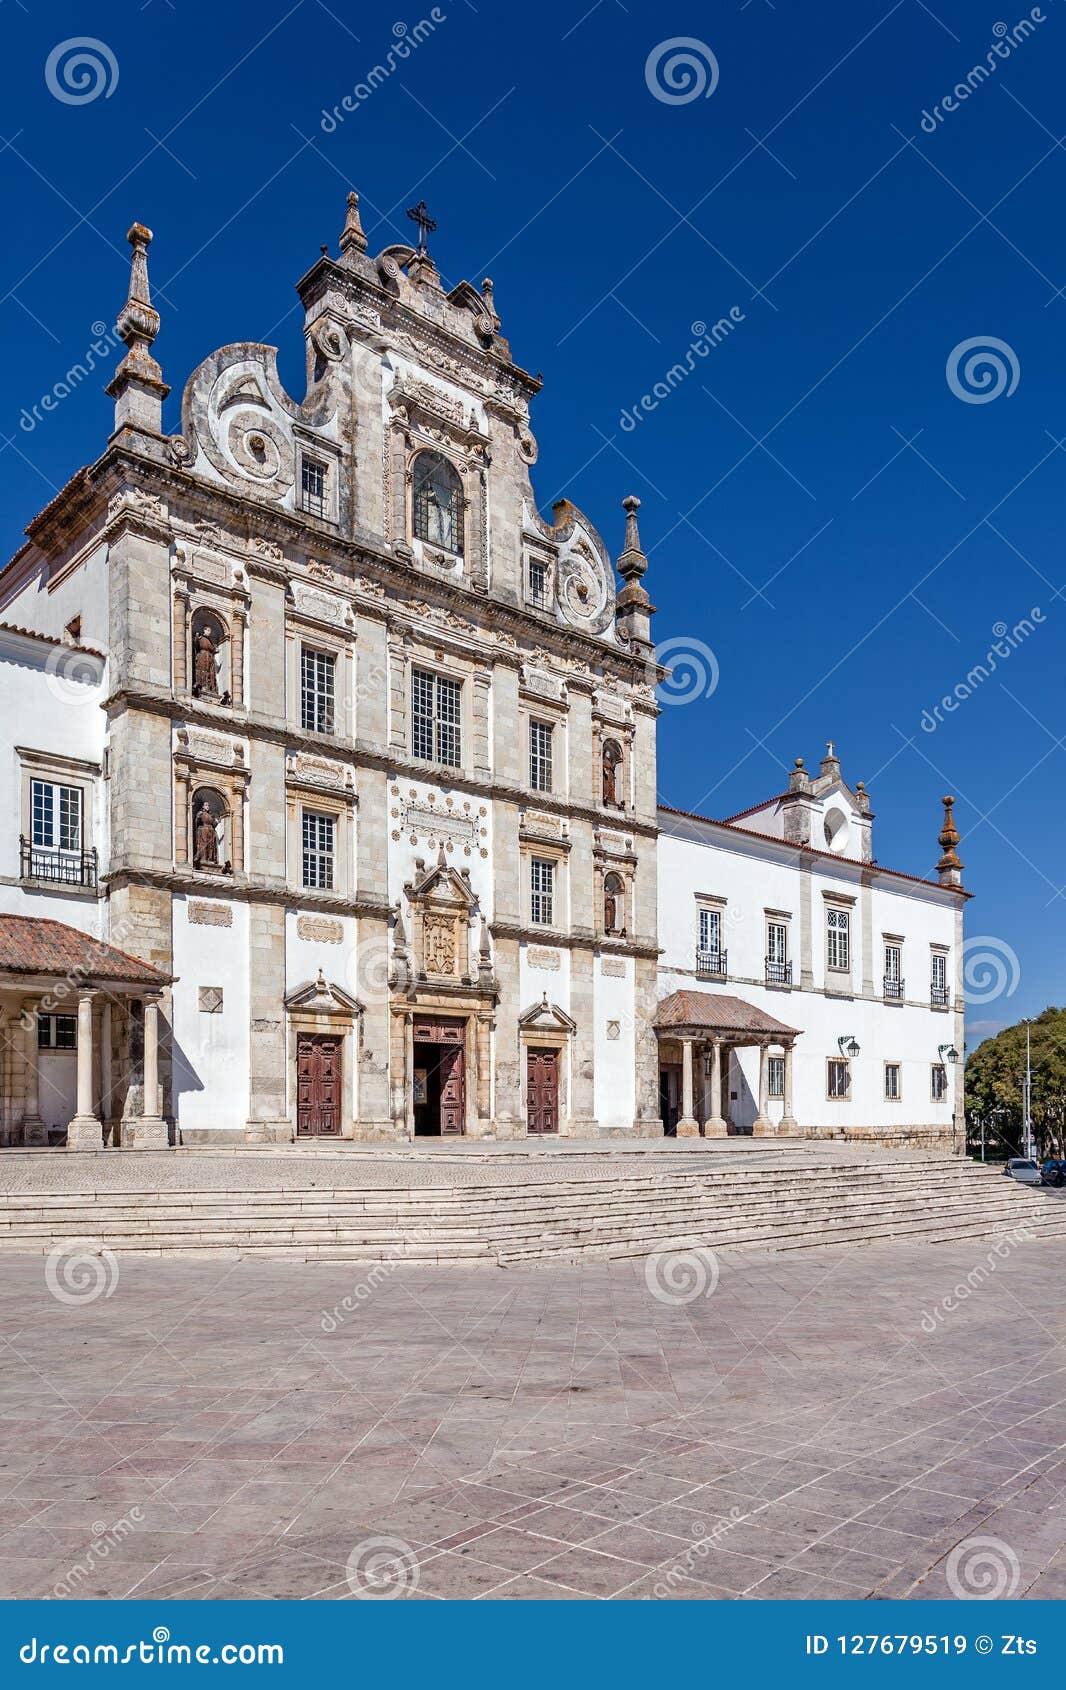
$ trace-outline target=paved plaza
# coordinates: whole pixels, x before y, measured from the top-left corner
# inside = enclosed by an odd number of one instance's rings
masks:
[[[591,1266],[437,1268],[349,1263],[5,1257],[1,1298],[4,1525],[0,1554],[0,1597],[434,1599],[697,1599],[836,1597],[1066,1596],[1066,1377],[1062,1297],[1066,1243],[1003,1241],[938,1247],[897,1245],[774,1254],[688,1255]]]

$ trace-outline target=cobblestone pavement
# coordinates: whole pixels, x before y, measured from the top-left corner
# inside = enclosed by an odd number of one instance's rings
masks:
[[[612,1265],[539,1267],[527,1271],[271,1262],[52,1261],[7,1257],[0,1296],[3,1513],[0,1596],[403,1599],[943,1597],[969,1593],[1066,1597],[1064,1243],[892,1246],[769,1255],[696,1255]]]
[[[737,1157],[761,1169],[890,1160],[928,1162],[928,1153],[831,1142],[779,1141],[738,1137],[727,1140],[562,1141],[548,1148],[528,1148],[528,1141],[395,1146],[349,1145],[342,1149],[312,1150],[302,1144],[284,1149],[237,1149],[123,1152],[69,1153],[64,1150],[5,1150],[0,1159],[0,1192],[107,1191],[241,1190],[441,1187],[603,1178],[622,1179],[735,1166]]]

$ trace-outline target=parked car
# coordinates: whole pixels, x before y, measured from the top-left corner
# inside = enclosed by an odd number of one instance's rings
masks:
[[[1018,1158],[1011,1158],[1005,1163],[1003,1171],[1005,1176],[1026,1184],[1035,1185],[1040,1185],[1043,1177],[1038,1163],[1034,1159]]]
[[[1053,1187],[1060,1188],[1066,1183],[1066,1159],[1058,1158],[1050,1158],[1045,1161],[1042,1171],[1042,1177],[1045,1184]]]

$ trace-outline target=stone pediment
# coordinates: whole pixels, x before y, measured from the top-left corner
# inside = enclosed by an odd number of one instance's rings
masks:
[[[529,1007],[519,1016],[519,1027],[528,1030],[535,1029],[549,1031],[571,1033],[576,1031],[577,1024],[559,1005],[549,1002],[545,993],[540,1002]]]
[[[361,1015],[363,1007],[359,1001],[334,982],[327,981],[320,970],[316,980],[303,983],[287,994],[284,1000],[287,1009],[301,1011],[305,1013],[355,1017]]]
[[[409,902],[438,903],[461,908],[468,911],[475,907],[477,898],[465,876],[445,862],[442,856],[433,868],[423,875],[408,891]]]

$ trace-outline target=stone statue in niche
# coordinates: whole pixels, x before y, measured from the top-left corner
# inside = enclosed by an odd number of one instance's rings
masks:
[[[603,804],[617,807],[619,805],[618,788],[618,774],[621,762],[621,753],[614,741],[608,741],[604,747],[602,757]]]
[[[218,648],[207,625],[202,624],[194,642],[194,691],[199,694],[218,696],[216,657]]]
[[[205,801],[196,813],[194,827],[194,867],[219,867],[219,860],[217,825],[217,819]]]
[[[606,876],[604,884],[604,927],[606,933],[612,934],[620,930],[620,915],[624,893],[623,883],[619,875],[612,873]]]

